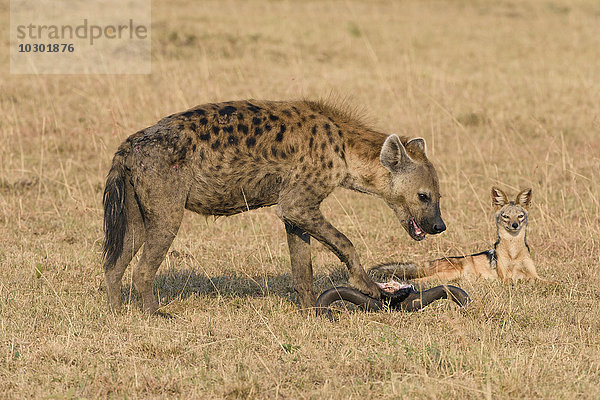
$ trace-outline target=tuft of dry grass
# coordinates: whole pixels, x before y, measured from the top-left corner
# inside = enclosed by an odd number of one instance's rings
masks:
[[[460,1],[449,2],[391,1],[202,1],[154,2],[152,76],[20,76],[3,73],[0,87],[0,393],[7,398],[179,397],[183,398],[600,398],[599,248],[600,244],[600,113],[600,4],[592,0]],[[410,241],[381,200],[339,190],[322,205],[325,215],[354,241],[365,266],[392,260],[421,260],[485,250],[495,238],[488,189],[495,184],[514,192],[523,187],[534,187],[528,237],[541,275],[560,282],[556,287],[526,283],[458,282],[475,300],[466,311],[441,301],[418,313],[385,312],[381,313],[342,312],[337,323],[298,313],[293,292],[283,225],[269,208],[215,221],[188,214],[158,277],[156,291],[173,321],[143,316],[128,271],[123,286],[124,313],[113,315],[106,311],[101,264],[102,223],[101,192],[112,154],[123,138],[169,114],[205,102],[253,97],[271,99],[315,98],[331,96],[349,97],[352,104],[365,108],[381,130],[426,138],[430,154],[438,169],[443,193],[442,208],[449,231],[420,243]],[[341,263],[321,245],[313,245],[316,290],[322,290],[347,279]]]

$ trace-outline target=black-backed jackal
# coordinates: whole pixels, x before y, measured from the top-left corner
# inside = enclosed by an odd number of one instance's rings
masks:
[[[505,193],[494,186],[492,190],[492,203],[496,211],[497,240],[492,249],[470,255],[454,257],[447,257],[427,262],[421,265],[409,263],[392,263],[379,265],[370,270],[378,276],[393,277],[421,281],[438,279],[447,281],[462,278],[482,277],[489,279],[501,279],[505,281],[517,281],[521,279],[536,279],[547,282],[538,275],[526,239],[528,212],[532,190],[526,189],[520,192],[513,201],[509,201]]]

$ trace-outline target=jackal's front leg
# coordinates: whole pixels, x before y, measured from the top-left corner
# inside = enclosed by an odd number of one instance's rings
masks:
[[[523,259],[523,264],[527,277],[533,280],[537,280],[545,284],[553,284],[551,285],[557,284],[557,282],[540,277],[537,272],[535,265],[533,261],[530,257]]]
[[[322,243],[334,253],[343,262],[347,265],[349,272],[349,283],[363,293],[376,298],[380,298],[380,292],[378,287],[367,275],[360,263],[358,255],[353,245],[348,238],[329,223],[320,212],[318,205],[307,207],[306,205],[300,206],[290,206],[285,203],[280,202],[277,211],[278,216],[285,222],[300,228]]]
[[[496,264],[496,271],[498,276],[502,281],[507,282],[511,280],[512,278],[512,274],[510,270],[509,271],[509,267],[508,263],[504,260],[504,257],[499,257]]]

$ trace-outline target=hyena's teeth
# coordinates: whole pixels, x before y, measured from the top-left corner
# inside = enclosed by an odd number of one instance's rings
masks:
[[[412,219],[411,220],[414,229],[414,233],[418,236],[423,236],[424,234],[424,233],[417,224],[414,218]]]

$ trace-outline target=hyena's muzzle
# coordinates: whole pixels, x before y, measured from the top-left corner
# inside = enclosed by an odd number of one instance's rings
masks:
[[[439,205],[436,205],[433,210],[420,218],[410,216],[408,224],[408,233],[413,239],[419,241],[424,239],[427,234],[433,235],[438,234],[446,230],[446,226],[441,216]]]
[[[419,221],[419,225],[424,232],[428,234],[438,234],[446,230],[446,226],[441,216],[439,205],[435,207],[435,209],[431,216],[424,218]]]

